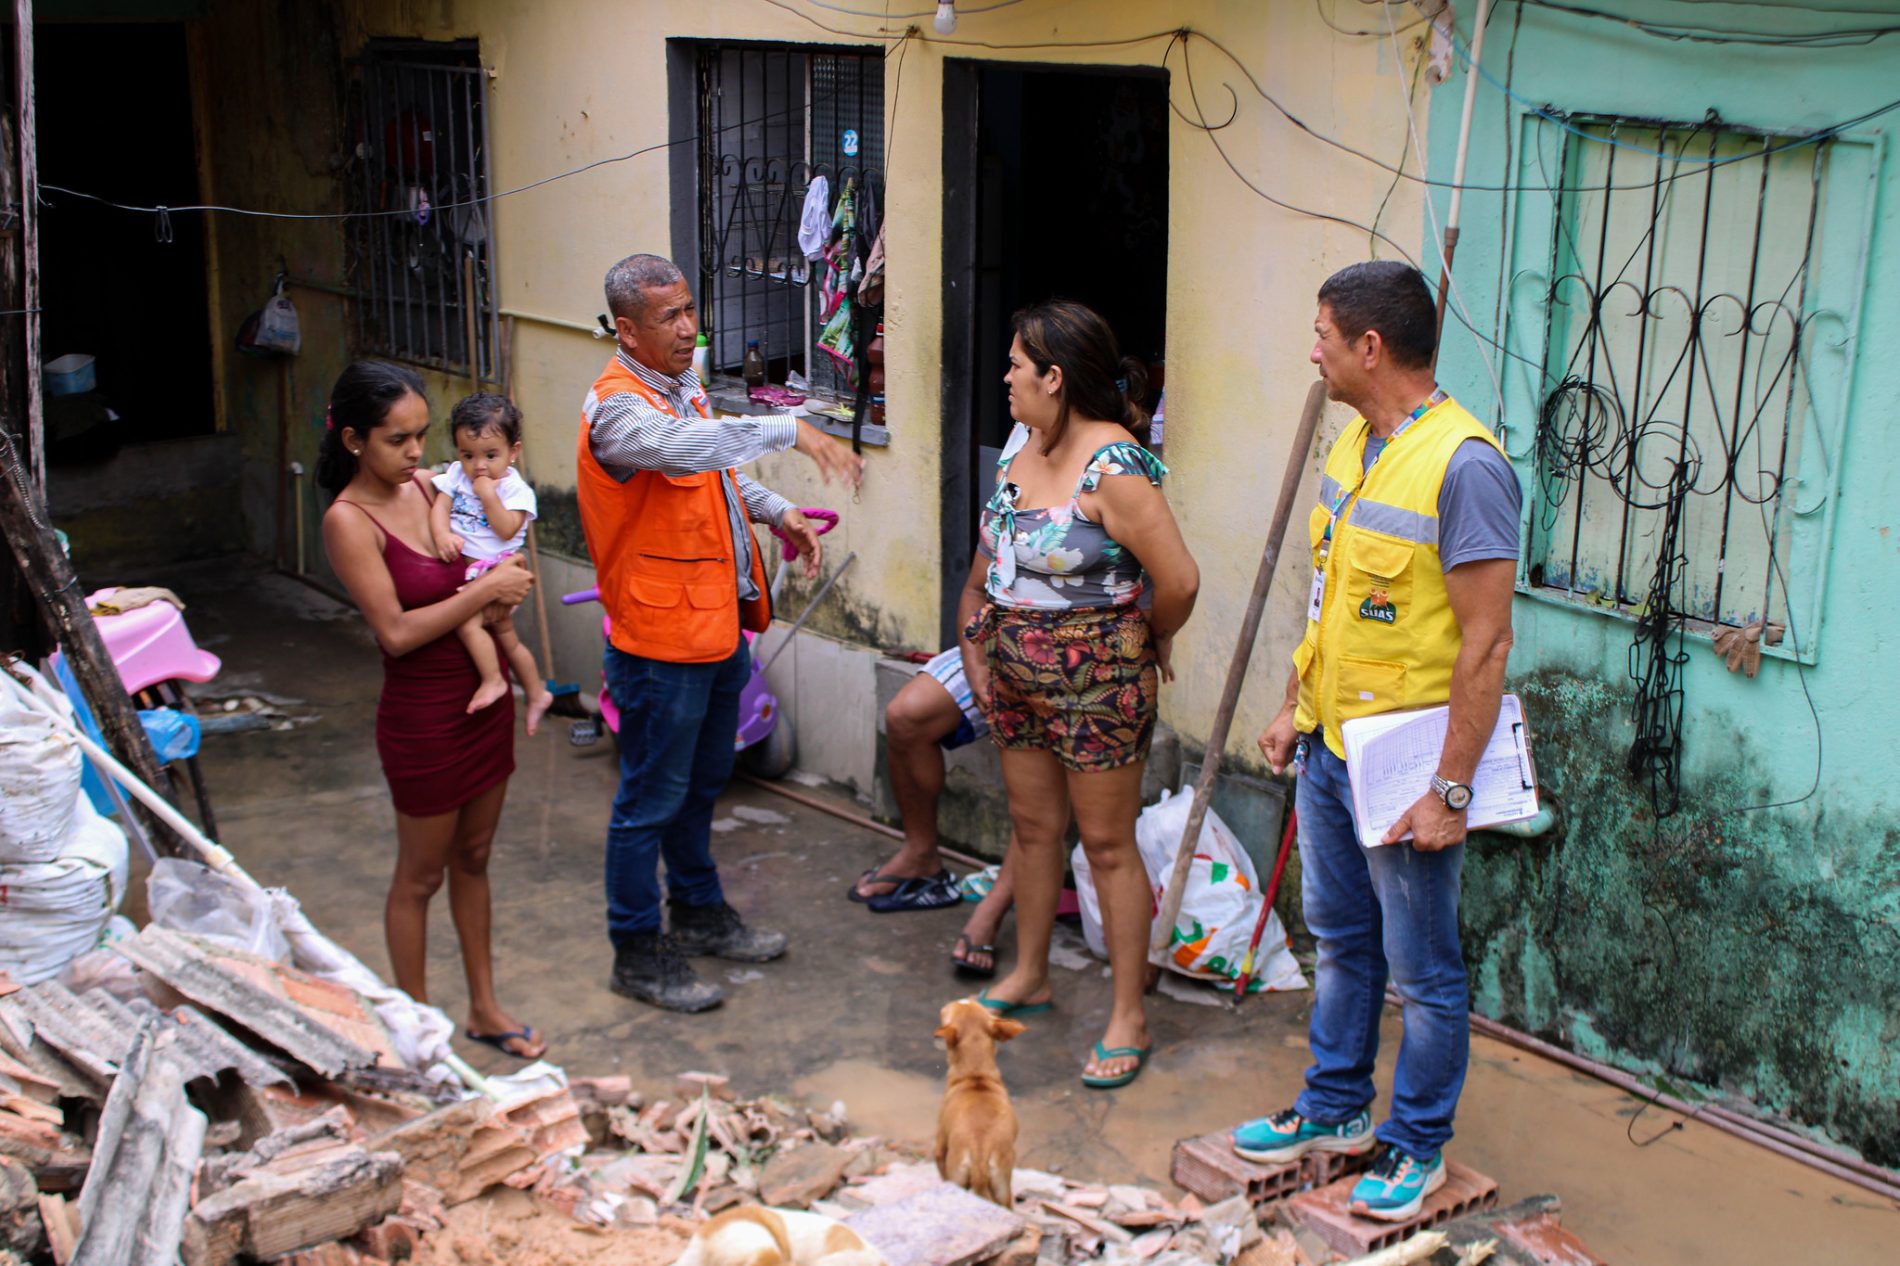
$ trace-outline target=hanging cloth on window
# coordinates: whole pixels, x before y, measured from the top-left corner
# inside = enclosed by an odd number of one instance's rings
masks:
[[[882,307],[886,261],[884,227],[880,224],[865,266],[864,275],[857,288],[856,296],[858,301],[868,307]]]
[[[808,188],[801,213],[798,235],[798,245],[808,260],[816,261],[823,255],[830,230],[831,211],[829,201],[830,196],[828,178],[822,174],[814,174]]]
[[[831,222],[831,235],[824,254],[826,273],[820,289],[820,313],[825,323],[817,341],[818,348],[831,357],[849,385],[855,389],[857,381],[853,306],[850,296],[850,281],[856,248],[856,199],[854,179],[847,178]]]

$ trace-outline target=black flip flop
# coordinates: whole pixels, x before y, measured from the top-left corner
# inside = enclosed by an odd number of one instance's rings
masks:
[[[955,947],[949,957],[957,974],[962,977],[977,979],[992,979],[996,973],[996,946],[973,943],[967,933],[959,933],[955,946],[962,947],[965,954],[978,953],[989,954],[990,966],[981,967],[958,955]]]
[[[547,1054],[545,1047],[538,1053],[532,1056],[524,1055],[509,1049],[506,1043],[512,1040],[518,1040],[531,1044],[539,1040],[532,1026],[525,1026],[520,1030],[491,1034],[479,1034],[470,1029],[464,1028],[464,1035],[470,1040],[491,1046],[512,1058],[520,1060],[539,1060]]]
[[[902,884],[907,877],[880,874],[875,866],[866,870],[860,877],[847,887],[847,896],[849,900],[861,904],[867,904],[872,900],[889,894],[881,893],[868,897],[858,891],[860,885],[867,883],[885,883]]]
[[[902,878],[892,892],[869,898],[865,903],[874,912],[885,913],[941,909],[962,904],[955,877],[947,869],[934,876]]]

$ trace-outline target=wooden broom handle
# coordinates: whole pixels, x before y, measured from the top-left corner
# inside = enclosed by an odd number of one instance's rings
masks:
[[[1266,544],[1249,599],[1207,745],[1192,804],[1153,928],[1150,962],[1160,962],[1166,954],[1181,907],[1187,876],[1218,775],[1223,755],[1283,541],[1326,398],[1325,382],[1316,379],[1310,388],[1288,456],[1278,498],[1269,526]]]

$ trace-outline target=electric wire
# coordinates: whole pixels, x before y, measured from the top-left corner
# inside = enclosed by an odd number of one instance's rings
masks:
[[[1866,45],[1884,36],[1900,32],[1900,23],[1806,33],[1753,32],[1685,23],[1666,22],[1605,11],[1587,6],[1560,2],[1556,0],[1519,0],[1556,12],[1602,20],[1666,40],[1767,46],[1828,48]]]

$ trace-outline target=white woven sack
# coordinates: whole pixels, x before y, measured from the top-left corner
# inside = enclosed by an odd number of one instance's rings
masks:
[[[58,857],[46,862],[0,865],[0,964],[18,983],[33,984],[56,975],[75,958],[94,948],[122,899],[127,882],[128,856],[126,837],[120,827],[97,813],[82,792],[75,791],[70,813],[73,826]]]
[[[82,756],[77,744],[47,718],[34,712],[8,694],[0,693],[0,864],[46,862],[59,856],[73,827],[74,806],[82,770]],[[34,694],[53,704],[70,720],[71,710],[66,698],[29,667],[15,664],[14,669],[27,675]]]

